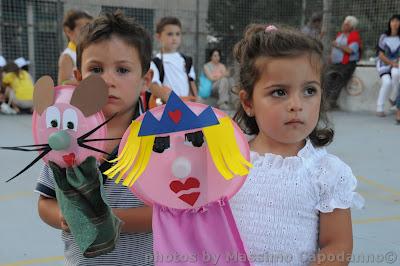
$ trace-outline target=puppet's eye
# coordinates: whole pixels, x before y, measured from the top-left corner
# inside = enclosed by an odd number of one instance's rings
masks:
[[[170,147],[170,137],[168,136],[164,137],[155,137],[153,148],[153,151],[158,153],[162,153],[167,149]]]
[[[46,127],[49,128],[59,128],[60,126],[60,113],[57,107],[53,106],[51,106],[47,108],[46,113]]]
[[[189,133],[185,134],[185,140],[191,143],[195,147],[201,147],[203,145],[204,141],[204,136],[202,131],[196,131],[198,132]]]
[[[78,127],[78,119],[76,111],[72,109],[66,109],[63,114],[63,130],[69,129],[72,130],[77,131]]]

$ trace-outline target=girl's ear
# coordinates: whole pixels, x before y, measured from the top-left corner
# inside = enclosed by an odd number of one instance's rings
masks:
[[[239,96],[241,103],[242,106],[247,115],[250,117],[254,116],[253,106],[252,101],[249,97],[248,93],[243,89],[242,88],[239,92]]]
[[[54,83],[51,77],[49,76],[43,76],[35,83],[33,97],[33,101],[34,109],[37,113],[41,115],[46,108],[54,104]]]

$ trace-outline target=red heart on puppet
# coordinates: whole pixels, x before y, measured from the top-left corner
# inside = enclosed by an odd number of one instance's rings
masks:
[[[170,111],[168,113],[169,117],[172,119],[175,124],[179,123],[180,120],[182,116],[182,112],[178,109],[172,112],[173,111]]]
[[[183,201],[189,204],[189,205],[193,206],[197,200],[200,194],[200,192],[193,192],[195,193],[181,195],[179,198]]]
[[[183,184],[182,181],[177,180],[173,181],[170,183],[170,187],[173,192],[177,193],[183,190],[188,190],[192,188],[199,188],[200,184],[200,182],[195,178],[191,177],[187,179],[186,180]]]
[[[74,153],[70,153],[70,154],[62,156],[63,158],[63,159],[67,165],[71,167],[71,166],[75,164],[75,155]]]

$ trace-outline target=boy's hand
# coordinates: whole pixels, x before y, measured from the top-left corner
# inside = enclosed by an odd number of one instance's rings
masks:
[[[61,211],[61,209],[59,213],[60,224],[61,230],[65,231],[69,233],[70,233],[70,230],[68,225]]]

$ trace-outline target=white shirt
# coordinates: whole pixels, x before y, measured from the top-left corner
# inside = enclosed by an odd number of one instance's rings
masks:
[[[160,53],[155,56],[162,59],[163,63],[164,71],[164,79],[163,83],[160,82],[160,75],[158,69],[154,63],[155,62],[151,62],[150,68],[153,70],[154,74],[152,82],[160,85],[162,84],[171,88],[178,96],[189,96],[190,89],[189,88],[189,83],[186,71],[185,64],[185,60],[178,51],[173,53],[163,53],[161,58]],[[195,72],[192,64],[189,75],[195,81]]]
[[[71,49],[68,46],[62,53],[62,55],[66,54],[67,55],[71,58],[73,62],[74,68],[76,67],[77,56],[76,52]]]
[[[278,155],[270,154],[260,155],[255,152],[251,152],[251,159],[253,166],[243,186],[230,202],[235,219],[243,241],[247,249],[248,255],[255,265],[309,265],[311,257],[317,253],[318,248],[319,222],[319,213],[331,212],[336,208],[346,209],[352,206],[363,207],[363,199],[358,193],[354,192],[357,182],[349,166],[335,156],[330,154],[323,148],[314,148],[311,142],[307,141],[306,145],[296,156],[284,158]]]

